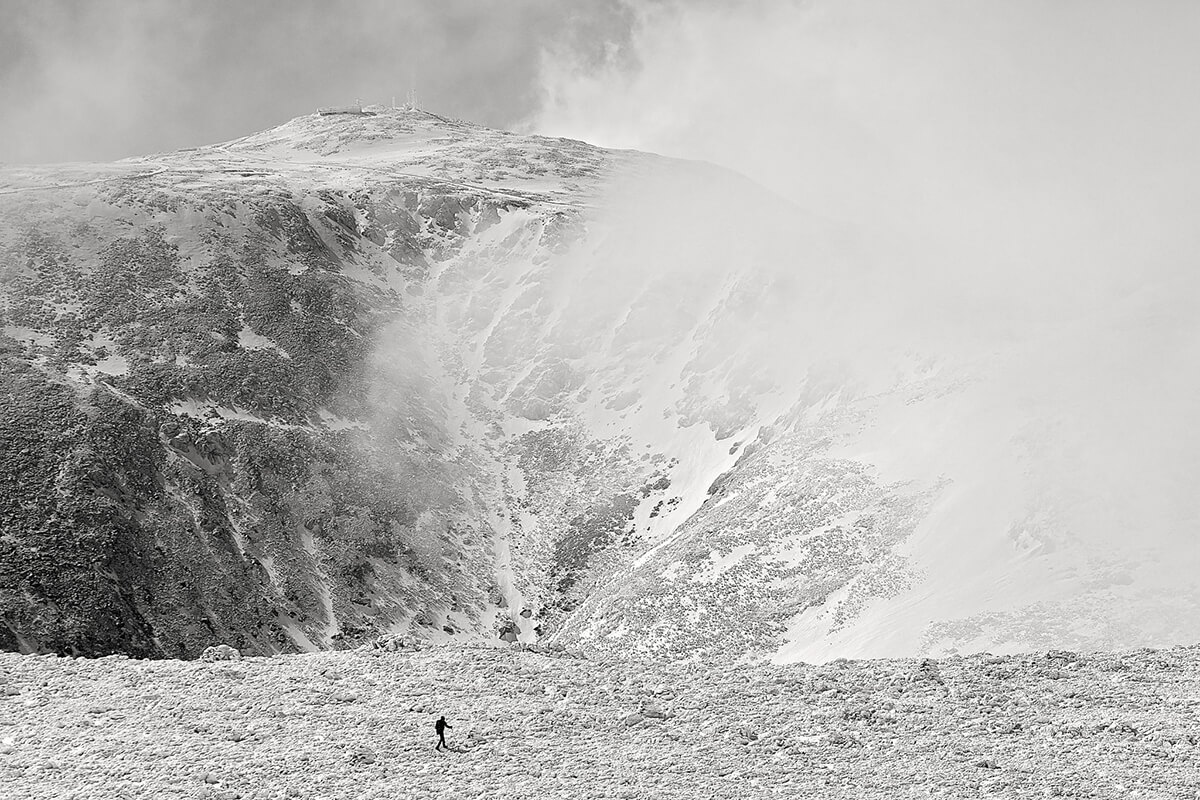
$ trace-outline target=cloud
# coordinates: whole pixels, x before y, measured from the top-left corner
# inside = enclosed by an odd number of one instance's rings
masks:
[[[814,368],[824,352],[841,360],[849,373],[877,383],[899,368],[905,350],[965,364],[986,380],[978,409],[962,408],[962,424],[996,453],[1012,450],[1011,430],[1034,430],[1042,472],[1020,466],[1031,499],[1053,487],[1081,500],[1071,513],[1096,542],[1158,542],[1193,566],[1198,552],[1190,538],[1198,513],[1186,487],[1200,479],[1200,433],[1188,408],[1200,391],[1197,257],[1200,116],[1193,76],[1200,74],[1200,7],[1166,2],[952,2],[948,0],[816,0],[812,2],[630,3],[634,22],[628,40],[605,59],[586,61],[570,48],[547,47],[542,56],[542,105],[526,124],[538,132],[710,161],[734,168],[791,200],[799,210],[847,226],[857,254],[824,262],[830,289],[789,309],[799,332],[774,348],[777,357]],[[963,449],[962,442],[913,441],[911,453],[934,452],[934,474],[950,465],[948,454],[986,474],[998,465]],[[793,241],[792,264],[808,267],[810,242],[784,220],[768,232]],[[970,503],[961,519],[983,524]]]
[[[1199,159],[1192,154],[1200,123],[1189,76],[1200,71],[1200,52],[1191,45],[1200,30],[1200,8],[1165,2],[1131,8],[1124,3],[960,3],[936,0],[899,4],[870,0],[806,2],[658,3],[630,5],[636,23],[622,55],[599,64],[581,61],[573,50],[548,48],[543,57],[543,104],[528,126],[547,133],[713,161],[742,171],[815,213],[851,222],[940,269],[938,280],[954,281],[962,258],[971,259],[970,280],[991,295],[1015,292],[1054,298],[1128,288],[1127,273],[1136,261],[1139,272],[1175,273],[1194,246],[1190,222],[1196,213]]]
[[[595,58],[594,50],[626,37],[630,25],[622,5],[610,0],[592,3],[527,0],[481,3],[464,0],[350,0],[336,4],[315,0],[265,0],[249,3],[226,0],[102,0],[86,3],[54,0],[32,3],[1,0],[5,24],[0,31],[0,161],[102,160],[210,143],[249,134],[328,104],[402,100],[414,76],[424,105],[438,112],[504,128],[533,112],[538,101],[538,54],[548,42],[570,43],[582,59]]]

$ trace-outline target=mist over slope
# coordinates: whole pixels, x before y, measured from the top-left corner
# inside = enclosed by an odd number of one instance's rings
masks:
[[[218,639],[257,654],[344,646],[390,632],[437,640],[544,638],[576,647],[671,658],[718,655],[804,659],[967,650],[1160,645],[1200,639],[1193,459],[1183,388],[1192,363],[1153,365],[1141,345],[1154,337],[1194,336],[1175,299],[1146,286],[1064,313],[1016,316],[959,277],[952,290],[906,273],[903,254],[890,254],[863,233],[810,216],[736,175],[708,165],[480,128],[422,112],[379,109],[368,115],[308,116],[230,143],[109,164],[8,168],[0,174],[4,347],[0,446],[0,645],[8,649],[191,656]],[[1106,355],[1104,382],[1095,383],[1097,342]]]

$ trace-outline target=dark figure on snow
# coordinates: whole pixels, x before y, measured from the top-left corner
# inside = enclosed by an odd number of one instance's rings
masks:
[[[448,746],[445,740],[445,729],[453,729],[446,721],[444,715],[435,722],[435,727],[439,740],[438,744],[435,748],[435,750],[439,750],[444,747],[448,750]]]

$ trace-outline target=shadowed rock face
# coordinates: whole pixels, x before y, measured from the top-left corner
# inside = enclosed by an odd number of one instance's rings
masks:
[[[485,590],[442,566],[442,549],[463,550],[459,558],[484,558],[447,524],[435,532],[418,531],[418,517],[434,508],[449,513],[457,477],[423,441],[443,438],[423,396],[406,397],[379,416],[405,415],[381,442],[360,430],[373,413],[370,362],[375,334],[401,314],[399,299],[346,278],[340,270],[348,252],[322,239],[309,216],[288,198],[254,197],[241,215],[207,214],[184,194],[148,220],[139,187],[120,186],[121,205],[110,207],[127,225],[90,224],[87,234],[73,233],[73,208],[14,212],[21,230],[4,253],[7,332],[29,339],[5,339],[1,425],[4,623],[19,647],[67,652],[193,655],[216,638],[259,653],[360,635],[401,618],[400,609],[377,608],[369,587],[379,575],[417,575],[401,608],[405,615],[447,595],[478,596]],[[420,491],[404,491],[400,475],[420,476]],[[222,230],[236,221],[247,226],[235,235]]]

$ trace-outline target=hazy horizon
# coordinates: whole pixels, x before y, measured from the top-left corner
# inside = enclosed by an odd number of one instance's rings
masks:
[[[434,5],[413,1],[356,0],[335,4],[306,0],[267,0],[251,3],[193,0],[105,0],[84,4],[62,1],[0,0],[0,100],[7,111],[0,123],[0,161],[15,163],[108,160],[212,143],[246,135],[328,105],[402,101],[413,82],[424,106],[442,113],[498,127],[510,127],[537,112],[541,52],[552,42],[569,48],[574,59],[599,59],[611,43],[629,35],[630,17],[620,2],[570,3],[530,0],[491,4],[452,0]]]

